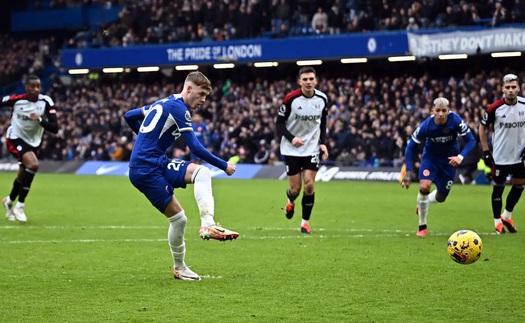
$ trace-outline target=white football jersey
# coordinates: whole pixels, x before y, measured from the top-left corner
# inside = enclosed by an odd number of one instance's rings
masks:
[[[516,105],[509,105],[502,99],[498,100],[488,107],[480,123],[487,127],[493,123],[494,131],[492,140],[493,152],[493,157],[496,164],[501,165],[508,165],[520,163],[521,159],[520,155],[525,147],[525,98],[518,96]]]
[[[288,94],[279,109],[278,118],[285,118],[286,129],[294,136],[303,139],[304,145],[300,147],[295,147],[284,135],[281,139],[280,149],[282,155],[289,156],[311,156],[319,154],[319,148],[321,132],[321,124],[323,116],[326,117],[327,101],[326,93],[316,90],[312,97],[305,97],[300,89],[299,89]]]
[[[46,109],[55,113],[53,100],[48,95],[39,94],[38,100],[35,102],[27,101],[27,94],[5,96],[2,100],[2,106],[12,106],[12,113],[11,124],[7,131],[7,138],[12,139],[21,139],[31,146],[36,147],[40,145],[44,129],[39,123],[38,120],[32,120],[28,117],[32,112],[42,117],[45,113]]]

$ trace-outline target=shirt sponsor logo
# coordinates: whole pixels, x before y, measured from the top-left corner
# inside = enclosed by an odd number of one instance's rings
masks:
[[[295,120],[306,121],[315,121],[320,120],[321,116],[319,115],[295,115]]]
[[[441,137],[429,138],[432,142],[441,143],[445,143],[454,140],[453,136],[445,136]]]
[[[28,120],[32,120],[28,117],[30,116],[25,115],[21,115],[19,114],[17,115],[18,119],[26,121]]]
[[[500,122],[499,125],[500,128],[507,128],[505,129],[514,128],[521,128],[525,126],[525,121],[522,121],[518,122]]]

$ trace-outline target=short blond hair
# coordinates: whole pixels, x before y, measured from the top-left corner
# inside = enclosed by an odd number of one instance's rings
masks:
[[[188,74],[185,80],[185,84],[186,83],[190,82],[203,89],[208,91],[210,93],[212,89],[210,80],[202,73],[198,71],[195,71]]]
[[[506,74],[503,78],[503,84],[508,82],[517,81],[518,83],[518,76],[514,74]]]
[[[443,106],[448,107],[449,105],[449,100],[443,97],[437,97],[433,102],[434,106]]]

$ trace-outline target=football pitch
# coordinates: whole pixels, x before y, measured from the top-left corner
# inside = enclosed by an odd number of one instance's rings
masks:
[[[189,218],[186,233],[186,263],[204,279],[198,282],[174,280],[171,271],[172,261],[166,240],[168,223],[130,183],[126,177],[108,177],[38,174],[26,202],[27,224],[11,223],[0,217],[0,322],[525,322],[525,290],[523,280],[525,269],[525,196],[513,212],[518,234],[495,235],[490,207],[490,186],[455,186],[445,204],[431,204],[429,215],[429,235],[425,238],[415,237],[418,221],[414,212],[418,188],[416,182],[407,192],[394,183],[348,182],[318,182],[310,236],[299,233],[300,205],[292,220],[286,220],[282,210],[287,182],[274,180],[214,180],[213,186],[216,205],[216,220],[226,227],[241,233],[235,242],[202,241],[198,234],[200,222],[191,184],[186,190],[175,190]],[[472,229],[482,237],[484,248],[481,259],[471,265],[458,265],[449,258],[446,247],[448,236],[459,229]],[[8,195],[15,174],[0,173],[0,195]]]

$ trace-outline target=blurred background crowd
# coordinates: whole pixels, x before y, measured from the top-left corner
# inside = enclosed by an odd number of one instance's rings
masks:
[[[295,35],[330,34],[376,30],[412,29],[482,24],[491,28],[507,23],[523,22],[525,10],[523,1],[449,1],[443,0],[399,1],[359,1],[257,0],[187,1],[149,0],[139,1],[54,0],[50,1],[30,1],[25,4],[31,11],[72,6],[123,6],[118,20],[94,30],[75,31],[72,35],[56,35],[29,39],[0,34],[0,85],[22,80],[27,74],[42,74],[48,65],[60,65],[58,54],[60,48],[98,46],[127,46],[155,43],[265,37],[290,37]],[[522,87],[520,95],[525,96],[525,74],[521,73],[519,61],[489,65],[486,58],[479,58],[469,63],[418,62],[387,67],[378,63],[369,63],[366,67],[323,64],[317,68],[319,81],[317,88],[329,96],[328,129],[330,164],[371,167],[388,166],[401,167],[406,141],[418,124],[429,115],[433,99],[442,95],[450,99],[452,109],[465,119],[475,134],[484,107],[502,97],[501,80],[505,73],[518,73]],[[128,161],[135,136],[122,118],[125,112],[174,93],[179,93],[186,73],[178,72],[174,75],[103,74],[93,73],[81,76],[65,76],[54,73],[42,80],[46,94],[54,100],[57,107],[60,130],[57,136],[46,132],[38,157],[43,160],[105,160]],[[275,117],[285,94],[297,88],[297,66],[286,66],[267,72],[213,71],[204,67],[203,72],[210,77],[214,89],[205,104],[193,114],[194,130],[203,144],[211,151],[225,159],[235,159],[238,163],[282,164],[278,141],[275,136]],[[182,141],[167,152],[174,157],[191,159]],[[0,137],[4,135],[9,124],[10,110],[5,108],[0,111]],[[2,139],[0,158],[10,159]],[[474,151],[474,160],[480,159]]]
[[[280,38],[301,35],[332,34],[375,31],[402,30],[417,30],[421,28],[444,28],[460,26],[488,26],[495,27],[504,24],[525,22],[525,2],[521,0],[487,0],[483,1],[431,0],[278,0],[142,0],[116,0],[110,1],[98,0],[51,0],[48,8],[58,8],[70,6],[86,5],[110,7],[117,5],[124,7],[117,21],[81,31],[69,38],[65,45],[71,47],[129,46],[137,45],[195,41],[219,41],[237,39],[263,37]]]

